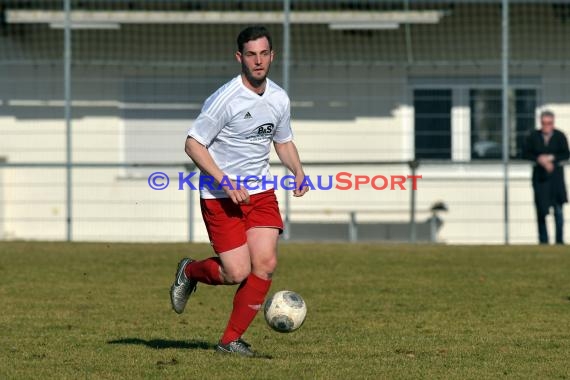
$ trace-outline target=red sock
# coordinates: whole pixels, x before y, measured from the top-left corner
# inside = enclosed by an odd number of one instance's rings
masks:
[[[204,260],[199,261],[195,261],[189,264],[185,268],[185,275],[189,278],[196,280],[201,283],[212,285],[220,285],[223,283],[220,274],[220,270],[221,262],[218,257],[211,257]]]
[[[252,322],[260,308],[271,285],[271,280],[264,280],[251,273],[240,285],[234,297],[233,308],[228,324],[221,340],[221,344],[226,344],[241,337]]]

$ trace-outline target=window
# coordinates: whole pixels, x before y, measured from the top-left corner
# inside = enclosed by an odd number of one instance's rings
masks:
[[[448,89],[441,90],[437,89],[432,90],[428,89],[418,89],[414,91],[415,135],[415,159],[451,159],[451,121],[452,99],[452,91]]]
[[[510,152],[510,156],[514,158],[522,158],[525,141],[529,133],[535,129],[536,118],[535,114],[538,107],[537,93],[537,89],[519,89],[515,91],[515,134],[514,145],[512,144],[513,140],[511,140]]]
[[[498,89],[471,89],[470,93],[471,159],[500,159],[502,155],[502,92]],[[536,89],[516,89],[509,92],[509,104],[510,122],[509,157],[514,158],[521,158],[525,135],[534,128],[535,118],[535,110],[537,106]]]
[[[440,80],[427,78],[411,79],[414,110],[414,151],[416,159],[425,160],[435,159],[460,161],[493,159],[497,160],[502,158],[502,91],[497,83],[498,79],[493,77],[487,78],[483,77],[475,81],[468,78],[449,78]],[[535,128],[536,118],[536,111],[539,106],[539,82],[534,78],[513,78],[512,87],[509,93],[509,157],[513,159],[521,159],[526,135]]]

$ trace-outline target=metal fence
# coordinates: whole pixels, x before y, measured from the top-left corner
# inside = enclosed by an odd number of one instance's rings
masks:
[[[0,236],[5,239],[41,239],[155,241],[206,240],[194,191],[152,191],[146,182],[151,172],[169,169],[173,176],[192,169],[181,148],[186,130],[198,113],[204,99],[240,69],[232,62],[235,35],[244,25],[263,22],[271,28],[277,57],[270,76],[290,93],[297,145],[309,173],[331,176],[343,171],[371,176],[412,174],[409,162],[419,162],[420,184],[417,191],[378,191],[369,187],[356,191],[316,191],[303,200],[292,200],[286,191],[279,192],[283,215],[290,227],[285,238],[296,239],[443,241],[454,243],[526,243],[536,241],[530,181],[530,163],[521,161],[525,135],[536,126],[538,113],[546,108],[555,110],[559,128],[568,131],[570,78],[566,70],[570,59],[570,1],[551,1],[188,1],[4,1],[0,1],[0,155],[5,161],[0,164]],[[274,173],[283,173],[283,169],[274,164]]]

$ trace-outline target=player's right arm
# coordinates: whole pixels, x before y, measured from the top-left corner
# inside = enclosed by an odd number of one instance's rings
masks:
[[[227,103],[232,98],[232,94],[239,90],[239,82],[235,81],[231,81],[213,94],[206,100],[201,112],[196,119],[188,131],[188,135],[185,145],[185,150],[188,155],[201,170],[203,172],[212,177],[217,184],[221,183],[225,175],[216,163],[207,149],[214,141],[217,136],[227,125],[231,118],[231,113]],[[232,186],[223,186],[223,189],[227,196],[236,204],[244,202],[249,202],[249,194],[245,188],[237,189],[237,185],[234,181],[230,181]],[[227,183],[228,179],[222,183]]]
[[[225,175],[215,162],[205,146],[192,137],[188,135],[185,145],[185,151],[187,154],[201,171],[214,178],[215,183],[219,184],[224,179]],[[230,187],[223,186],[224,191],[232,201],[236,204],[249,202],[249,194],[245,188],[237,189],[237,184],[233,181],[231,181],[232,185],[230,189]]]

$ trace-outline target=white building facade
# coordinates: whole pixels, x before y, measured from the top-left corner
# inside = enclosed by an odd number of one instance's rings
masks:
[[[416,220],[422,224],[430,215],[429,208],[440,200],[448,206],[437,240],[453,244],[483,244],[504,242],[504,182],[501,150],[500,3],[472,1],[451,5],[438,2],[414,2],[412,11],[399,9],[398,2],[372,2],[368,9],[345,9],[334,2],[320,9],[294,8],[291,17],[290,92],[295,140],[311,178],[335,176],[340,172],[370,176],[411,175],[407,162],[417,160]],[[203,99],[240,70],[233,57],[235,34],[259,14],[279,15],[279,2],[252,3],[252,10],[206,3],[201,9],[171,8],[157,11],[143,1],[137,11],[100,9],[75,10],[73,35],[72,98],[72,162],[72,196],[73,240],[84,241],[208,241],[199,210],[198,191],[178,190],[179,175],[187,176],[192,164],[183,151],[185,133],[199,112]],[[62,12],[46,13],[39,1],[35,8],[4,9],[0,48],[0,157],[9,162],[40,167],[0,167],[0,239],[66,239],[66,168],[42,165],[66,163],[66,125],[63,116],[63,34],[57,23]],[[509,202],[510,242],[520,244],[535,243],[537,239],[530,175],[531,164],[522,160],[525,135],[536,126],[542,109],[554,110],[560,130],[570,134],[570,42],[566,11],[546,2],[514,2],[511,11],[511,52],[509,104],[510,132]],[[279,191],[281,209],[295,223],[347,223],[353,211],[358,223],[381,223],[396,228],[410,222],[411,181],[404,190],[378,190],[364,184],[360,190],[313,190],[304,198],[285,200],[286,190]],[[277,54],[271,78],[282,85],[282,27],[267,16]],[[147,177],[158,170],[170,176],[168,189],[151,190]],[[106,21],[107,25],[82,28],[80,24]],[[120,167],[115,165],[138,163],[157,167]],[[272,173],[282,177],[284,169],[275,165]],[[372,17],[374,21],[364,28],[361,18]],[[382,231],[377,240],[395,240]],[[313,12],[309,21],[303,12]]]

